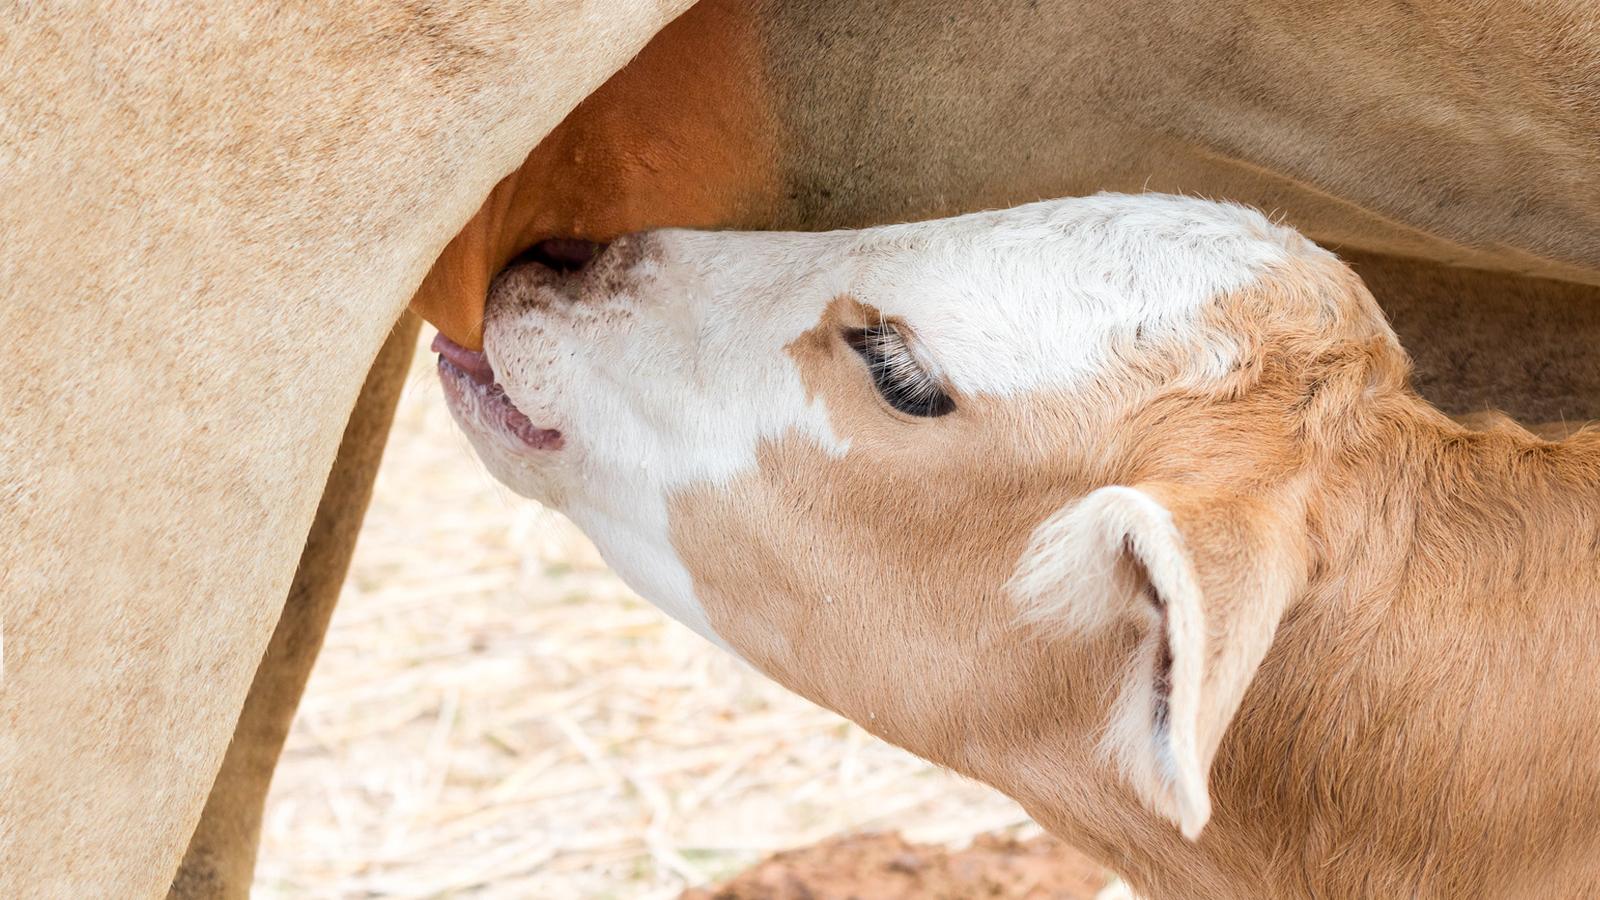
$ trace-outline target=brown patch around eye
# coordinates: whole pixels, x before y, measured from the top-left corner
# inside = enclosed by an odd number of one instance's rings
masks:
[[[841,294],[828,303],[815,326],[790,342],[784,349],[799,363],[804,364],[807,355],[820,353],[824,355],[831,355],[837,348],[837,336],[843,331],[882,321],[884,317],[881,311],[848,294]]]
[[[820,395],[827,401],[844,393],[853,371],[842,364],[855,365],[853,357],[844,355],[848,348],[841,340],[841,334],[848,330],[879,321],[883,318],[880,311],[848,294],[842,294],[830,301],[814,327],[792,340],[784,349],[799,368],[809,402]]]
[[[845,435],[857,435],[885,428],[903,428],[920,420],[939,418],[957,408],[944,386],[921,368],[891,378],[851,337],[878,329],[892,328],[897,341],[915,340],[907,325],[846,293],[835,297],[824,310],[817,324],[784,347],[799,369],[809,402],[822,397],[836,432]],[[908,381],[920,375],[929,379],[925,385]]]

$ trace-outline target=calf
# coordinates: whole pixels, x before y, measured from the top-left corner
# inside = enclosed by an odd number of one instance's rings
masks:
[[[628,582],[663,609],[780,682],[893,742],[1015,796],[1046,827],[1105,861],[1150,897],[1579,897],[1600,895],[1600,758],[1593,647],[1600,634],[1600,433],[1548,443],[1503,420],[1472,430],[1436,412],[1408,387],[1408,361],[1365,287],[1332,255],[1245,207],[1161,195],[1099,195],[918,224],[827,234],[649,233],[621,239],[584,269],[568,274],[530,263],[505,272],[490,293],[483,356],[440,340],[440,372],[453,413],[492,472],[511,488],[569,514]]]

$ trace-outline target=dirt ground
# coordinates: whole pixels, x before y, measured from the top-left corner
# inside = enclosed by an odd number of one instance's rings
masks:
[[[1108,880],[1102,868],[1048,835],[1025,841],[992,835],[980,836],[965,850],[955,851],[939,846],[911,844],[898,835],[869,834],[841,837],[807,848],[778,854],[719,886],[685,891],[680,900],[968,900],[1090,900],[1105,888]]]
[[[262,898],[350,897],[673,898],[687,888],[719,882],[773,853],[858,831],[900,831],[908,840],[951,848],[986,833],[1028,839],[1039,832],[1017,805],[982,786],[934,768],[777,687],[640,601],[607,570],[590,544],[561,518],[496,486],[448,420],[427,354],[419,352],[350,578],[269,798],[255,896]],[[888,850],[882,839],[849,839],[828,850],[857,869],[912,853],[920,864],[875,875],[868,896],[1073,897],[1081,894],[959,893],[975,861],[998,858],[987,842],[974,855],[943,857],[938,849]],[[818,850],[767,863],[753,877],[779,869],[810,880]],[[878,893],[919,881],[958,893]],[[1034,845],[1004,864],[1033,872]],[[814,881],[812,897],[831,895],[833,881]]]

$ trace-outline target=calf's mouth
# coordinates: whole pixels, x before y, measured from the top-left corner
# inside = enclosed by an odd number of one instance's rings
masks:
[[[431,345],[432,351],[439,354],[437,368],[449,403],[458,410],[467,405],[474,407],[482,424],[503,432],[529,448],[536,450],[559,450],[565,441],[559,430],[536,426],[526,415],[513,404],[496,378],[492,367],[483,351],[467,350],[441,333],[436,335]]]
[[[549,238],[535,243],[518,255],[507,265],[507,269],[529,263],[538,264],[564,274],[576,272],[589,264],[605,249],[605,244],[577,238]]]
[[[449,402],[462,420],[473,417],[459,415],[470,408],[482,426],[509,436],[522,446],[535,450],[560,450],[564,442],[560,430],[537,426],[509,399],[484,351],[467,349],[440,332],[432,342],[431,349],[438,354],[438,372]],[[566,279],[580,273],[606,249],[604,244],[573,238],[550,238],[535,243],[510,263],[506,268],[533,265],[549,269]]]

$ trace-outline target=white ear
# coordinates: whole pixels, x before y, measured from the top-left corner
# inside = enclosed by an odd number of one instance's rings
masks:
[[[1090,635],[1130,618],[1145,625],[1139,647],[1112,713],[1103,745],[1145,804],[1176,823],[1187,838],[1196,839],[1211,816],[1208,775],[1212,759],[1272,638],[1286,603],[1305,583],[1303,540],[1266,504],[1185,486],[1162,484],[1099,489],[1061,510],[1038,528],[1009,586],[1028,618],[1059,634]]]

